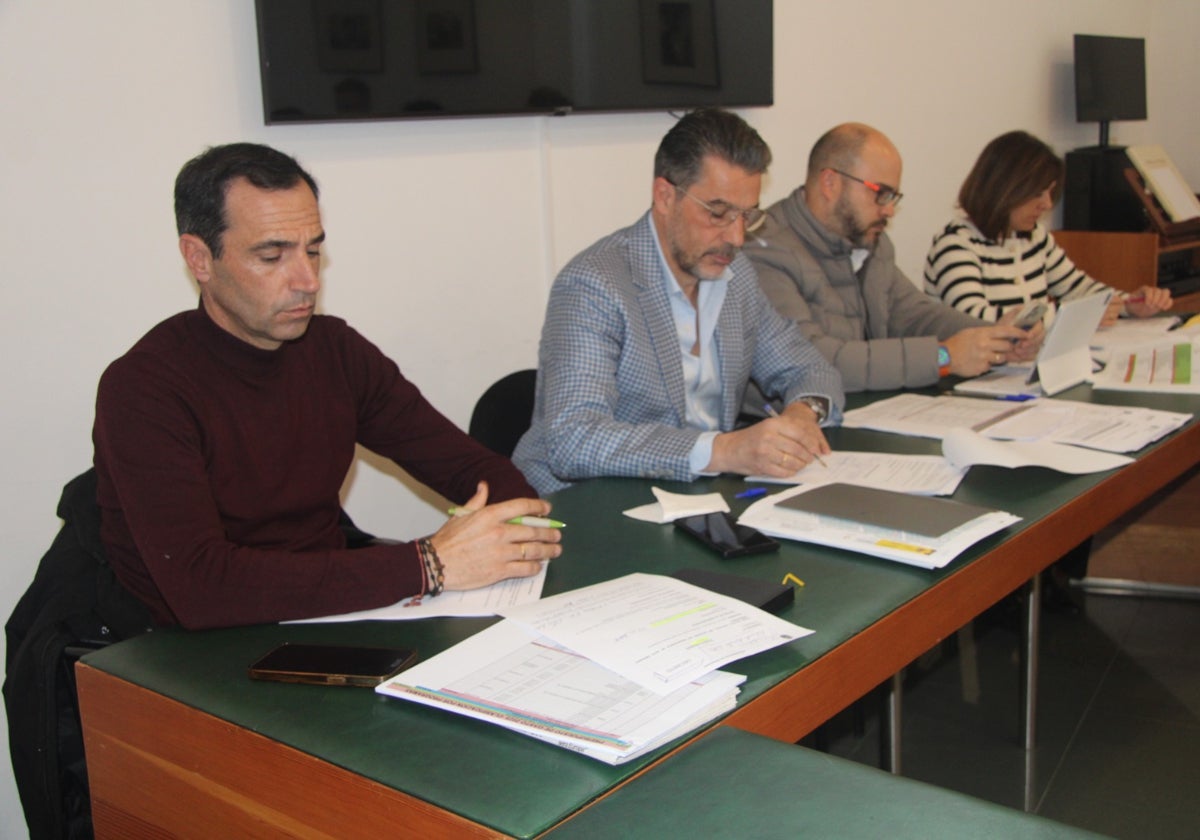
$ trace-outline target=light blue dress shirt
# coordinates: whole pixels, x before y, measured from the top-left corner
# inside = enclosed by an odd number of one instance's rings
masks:
[[[716,326],[732,273],[728,268],[716,280],[699,280],[697,307],[693,305],[679,285],[664,256],[657,235],[655,244],[662,270],[662,281],[667,291],[679,344],[685,389],[687,426],[706,431],[697,440],[689,456],[689,466],[693,473],[703,474],[712,457],[713,440],[720,432],[719,420],[722,406],[721,373],[716,337]],[[700,349],[698,357],[690,352],[698,340]]]

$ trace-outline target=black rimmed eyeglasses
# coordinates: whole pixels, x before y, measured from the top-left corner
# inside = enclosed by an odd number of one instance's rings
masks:
[[[880,206],[897,205],[904,195],[890,186],[862,179],[841,170],[830,167],[831,171],[857,182],[875,193],[875,203]]]
[[[743,219],[745,232],[756,230],[765,220],[766,212],[757,207],[743,209],[735,207],[724,202],[709,203],[690,194],[687,190],[673,184],[675,189],[705,209],[709,215],[709,222],[716,227],[727,227],[731,225],[739,218]]]

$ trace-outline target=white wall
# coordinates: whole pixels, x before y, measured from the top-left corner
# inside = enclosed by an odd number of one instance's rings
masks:
[[[579,249],[636,217],[648,204],[652,153],[672,119],[663,114],[472,119],[350,125],[266,127],[262,125],[253,8],[250,0],[126,0],[118,5],[82,0],[3,0],[0,4],[0,243],[10,324],[0,339],[4,429],[0,450],[8,479],[0,489],[0,534],[8,558],[0,584],[0,617],[7,616],[60,524],[53,511],[63,482],[90,465],[94,387],[102,368],[156,322],[197,302],[175,246],[170,192],[177,167],[207,145],[241,139],[266,142],[294,154],[318,177],[329,240],[324,308],[349,320],[390,354],[450,417],[465,426],[474,398],[498,375],[533,364],[546,292],[554,271]],[[1014,0],[1004,4],[950,0],[806,2],[779,0],[776,5],[776,106],[745,111],[776,152],[763,204],[781,197],[802,179],[807,151],[820,132],[843,119],[867,120],[890,134],[905,157],[904,202],[892,228],[903,267],[917,277],[928,239],[948,214],[959,183],[983,143],[1002,131],[1022,126],[1063,150],[1095,143],[1096,126],[1074,124],[1070,80],[1072,32],[1141,36],[1148,38],[1149,122],[1114,125],[1113,142],[1162,142],[1193,185],[1200,185],[1200,115],[1194,105],[1200,62],[1194,48],[1200,5],[1191,0]],[[400,536],[432,531],[441,517],[436,500],[419,500],[370,460],[354,469],[347,506],[366,528]],[[10,778],[0,780],[0,836],[20,836],[24,825]]]

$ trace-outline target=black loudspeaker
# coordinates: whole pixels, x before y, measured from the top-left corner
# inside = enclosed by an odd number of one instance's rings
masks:
[[[1144,208],[1124,175],[1125,168],[1132,166],[1123,147],[1105,146],[1078,149],[1067,153],[1065,160],[1066,171],[1063,192],[1063,228],[1070,230],[1116,231],[1142,231],[1147,229],[1148,224]]]

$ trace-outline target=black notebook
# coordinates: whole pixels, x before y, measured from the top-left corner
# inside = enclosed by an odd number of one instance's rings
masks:
[[[675,572],[672,576],[683,581],[717,593],[738,599],[771,613],[777,613],[794,602],[794,589],[791,585],[777,584],[759,579],[695,568],[685,568]]]

